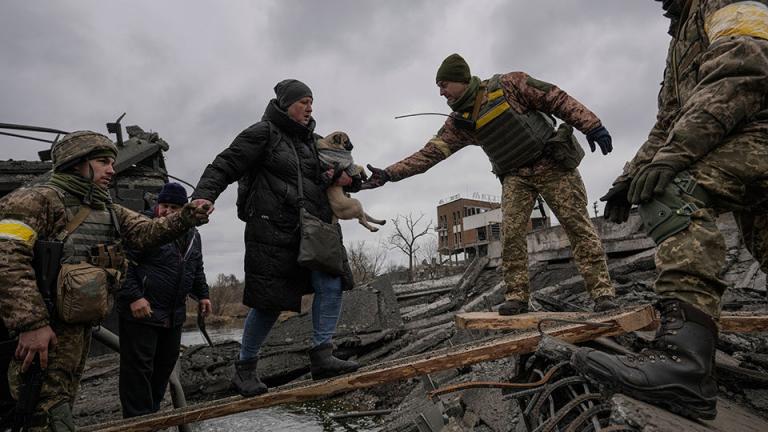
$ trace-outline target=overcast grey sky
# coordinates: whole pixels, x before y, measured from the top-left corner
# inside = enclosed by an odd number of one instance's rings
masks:
[[[158,132],[172,145],[166,156],[170,173],[195,184],[207,164],[243,129],[260,119],[275,83],[285,77],[304,80],[314,91],[314,113],[320,135],[344,129],[355,143],[355,161],[384,167],[419,149],[443,123],[439,116],[394,120],[394,115],[424,111],[449,112],[434,83],[435,70],[445,56],[456,51],[466,58],[474,74],[486,79],[493,74],[520,70],[560,86],[593,110],[613,135],[615,151],[607,156],[588,153],[580,168],[591,201],[598,200],[644,140],[654,120],[656,100],[669,39],[659,3],[651,0],[534,0],[252,1],[142,0],[120,1],[18,1],[4,2],[0,22],[0,122],[32,124],[69,130],[90,129],[105,132],[104,124],[126,111],[124,122]],[[500,195],[500,187],[481,148],[468,147],[424,174],[357,195],[372,216],[388,219],[411,212],[435,219],[438,200],[460,192]],[[231,186],[219,199],[210,224],[201,228],[209,281],[218,273],[242,275],[242,223],[234,216],[235,186]],[[41,147],[33,142],[0,138],[0,159],[34,159]],[[373,235],[352,220],[342,222],[346,240],[375,242],[391,233],[389,227]]]

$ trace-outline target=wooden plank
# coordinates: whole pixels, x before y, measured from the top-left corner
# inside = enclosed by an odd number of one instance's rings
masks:
[[[85,432],[149,431],[214,418],[222,417],[236,413],[288,403],[294,403],[323,398],[333,395],[358,389],[374,387],[384,383],[392,382],[467,365],[535,351],[540,339],[539,333],[530,331],[484,341],[461,345],[416,356],[408,357],[391,362],[369,366],[355,373],[321,381],[304,382],[275,389],[266,394],[250,398],[244,398],[237,396],[150,415],[90,426],[78,430]],[[604,336],[619,335],[648,326],[655,319],[651,305],[605,315],[593,320],[611,325],[606,327],[598,327],[579,324],[566,325],[548,330],[549,334],[571,343],[582,342]]]
[[[457,328],[480,330],[520,330],[536,328],[539,321],[543,319],[594,320],[598,314],[591,312],[535,312],[511,316],[502,316],[495,312],[466,312],[456,314],[456,324]],[[768,332],[768,315],[757,315],[746,313],[728,313],[721,315],[719,321],[720,332],[740,332],[744,333],[757,332]],[[659,323],[655,323],[652,327],[657,327]]]
[[[718,323],[721,332],[755,333],[762,332],[768,332],[768,315],[755,315],[744,313],[731,313],[727,314],[722,314]]]

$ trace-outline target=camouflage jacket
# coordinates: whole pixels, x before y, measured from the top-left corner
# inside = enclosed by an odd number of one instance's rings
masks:
[[[33,330],[49,324],[48,313],[36,285],[35,274],[32,265],[34,243],[39,238],[52,238],[64,229],[68,221],[64,205],[58,193],[49,187],[38,186],[19,189],[0,199],[0,272],[3,276],[0,280],[0,314],[6,327],[15,332]],[[131,247],[141,249],[170,241],[191,228],[182,222],[180,214],[152,220],[117,204],[112,206],[119,226],[121,238]]]
[[[647,139],[617,181],[625,181],[651,162],[664,164],[681,171],[718,147],[728,135],[757,131],[768,132],[768,11],[762,2],[723,0],[693,0],[687,19],[681,20],[669,47],[663,84],[659,94],[657,120]]]
[[[535,110],[556,116],[584,133],[601,125],[599,118],[581,103],[554,85],[537,80],[522,72],[512,72],[500,76],[500,83],[504,96],[511,109],[519,113]],[[469,145],[479,145],[473,132],[460,129],[455,126],[453,119],[448,118],[444,125],[432,139],[420,150],[400,161],[385,168],[392,180],[396,181],[422,173],[459,150]],[[534,170],[541,170],[550,168],[552,164],[543,159],[530,168]]]

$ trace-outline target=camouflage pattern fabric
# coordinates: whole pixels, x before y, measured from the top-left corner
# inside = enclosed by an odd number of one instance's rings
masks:
[[[567,170],[556,165],[551,161],[543,159],[538,171],[519,175],[508,175],[503,180],[502,201],[503,223],[503,240],[502,263],[507,291],[505,295],[506,300],[528,301],[529,297],[528,257],[526,236],[531,215],[536,197],[541,194],[563,227],[571,244],[573,257],[584,279],[586,288],[593,299],[603,296],[614,296],[615,292],[611,283],[604,252],[601,241],[587,214],[587,196],[581,176],[577,170]]]
[[[49,363],[45,373],[45,379],[41,388],[40,401],[31,421],[30,432],[47,432],[52,429],[57,431],[62,429],[50,428],[51,423],[57,422],[66,424],[71,417],[72,410],[79,387],[79,382],[82,375],[89,350],[91,338],[91,325],[74,325],[55,322],[52,327],[58,338],[57,346],[49,350]],[[8,378],[13,397],[17,399],[20,386],[20,372],[21,362],[14,360],[9,367]],[[57,407],[65,408],[61,405],[65,405],[68,410],[60,409],[52,414],[51,410]]]
[[[714,224],[716,213],[734,211],[746,245],[764,270],[768,270],[766,252],[768,248],[767,216],[768,182],[768,102],[768,16],[768,9],[762,3],[727,0],[700,0],[694,2],[687,20],[680,24],[679,37],[671,41],[659,102],[657,121],[646,140],[618,180],[629,180],[652,161],[688,170],[709,195],[711,202],[694,214],[692,224],[685,230],[663,241],[657,248],[656,264],[659,271],[656,289],[661,295],[692,303],[715,317],[719,314],[721,297],[727,286],[719,276],[725,261],[724,240]],[[746,6],[752,13],[739,13]]]
[[[0,199],[0,274],[4,275],[0,280],[0,313],[7,329],[17,333],[32,330],[51,325],[59,340],[57,372],[50,373],[43,384],[47,390],[39,405],[41,418],[48,418],[41,414],[62,400],[67,400],[71,405],[74,401],[73,397],[81,376],[82,368],[78,362],[87,350],[90,339],[89,329],[82,326],[66,326],[57,322],[52,323],[37,288],[32,263],[34,241],[39,238],[51,238],[64,229],[68,220],[67,212],[61,198],[54,189],[43,186],[19,189]],[[165,218],[151,219],[118,205],[112,205],[123,241],[130,247],[139,250],[171,241],[195,225],[192,221],[183,221],[181,212]],[[16,369],[10,369],[9,374],[10,382],[15,383],[12,390],[18,392]]]
[[[107,137],[101,134],[90,131],[78,131],[66,135],[56,142],[52,149],[52,157],[54,169],[58,169],[67,164],[78,160],[93,152],[102,152],[109,153],[112,157],[116,157],[118,150],[115,144]]]
[[[715,223],[717,214],[727,210],[733,210],[746,247],[758,262],[764,272],[768,272],[768,206],[764,206],[768,199],[768,135],[748,133],[731,136],[723,144],[688,170],[709,195],[709,206],[689,196],[685,198],[701,208],[692,214],[692,223],[687,229],[663,241],[657,248],[656,263],[659,274],[655,287],[662,296],[677,298],[693,304],[713,316],[719,316],[721,297],[729,285],[719,276],[727,255],[725,241]]]
[[[581,103],[556,86],[534,79],[522,72],[511,72],[501,76],[500,83],[505,99],[509,104],[511,109],[518,113],[525,113],[531,110],[552,114],[585,133],[601,125],[599,118]],[[385,168],[392,181],[398,181],[426,171],[433,166],[468,145],[479,145],[473,132],[460,129],[455,126],[453,119],[448,118],[435,137],[428,141],[422,149],[400,161]]]

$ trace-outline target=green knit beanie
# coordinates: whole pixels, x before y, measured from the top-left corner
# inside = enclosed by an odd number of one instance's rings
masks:
[[[466,61],[458,54],[455,53],[448,56],[441,64],[437,71],[436,78],[436,82],[442,81],[446,81],[467,83],[471,80],[470,68]]]

